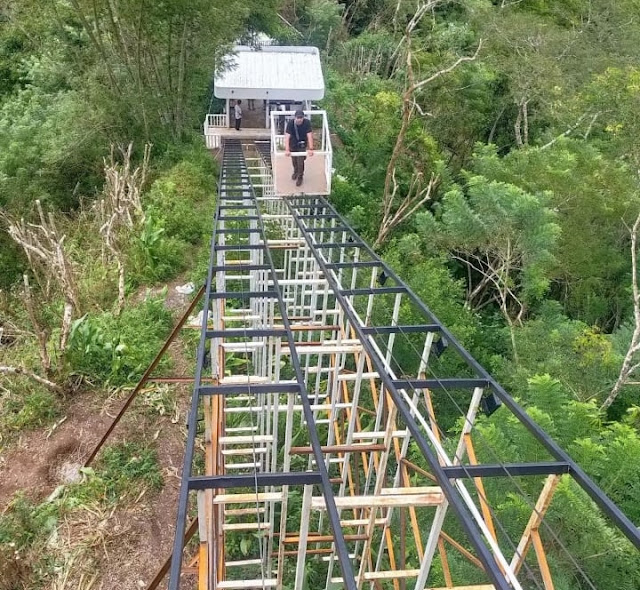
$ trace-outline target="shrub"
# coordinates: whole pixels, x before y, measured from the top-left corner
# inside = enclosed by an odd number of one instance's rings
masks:
[[[170,311],[166,309],[161,299],[148,299],[139,304],[125,309],[120,317],[116,317],[112,312],[106,312],[93,316],[86,315],[74,322],[67,354],[67,360],[72,371],[106,385],[117,386],[137,381],[160,349],[171,328],[172,320]],[[168,361],[165,356],[165,366]]]

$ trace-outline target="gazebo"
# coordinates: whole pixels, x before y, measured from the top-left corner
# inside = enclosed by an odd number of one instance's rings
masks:
[[[268,163],[274,196],[284,196],[305,193],[319,195],[330,194],[332,166],[332,151],[326,112],[315,108],[313,101],[323,99],[325,90],[319,52],[316,47],[304,46],[274,46],[266,45],[258,48],[238,45],[227,59],[228,66],[214,79],[214,96],[226,102],[225,112],[207,114],[203,127],[207,148],[214,149],[221,147],[223,138],[239,139],[255,145],[270,144]],[[306,161],[304,187],[297,187],[291,174],[292,158],[305,155],[294,154],[287,158],[285,152],[285,125],[298,109],[305,111],[305,116],[312,122],[315,154]],[[239,98],[242,102],[243,117],[241,131],[232,128],[234,122],[233,107]]]
[[[236,99],[241,99],[243,110],[242,137],[268,137],[272,111],[311,110],[313,101],[323,99],[325,89],[319,53],[317,47],[303,46],[266,46],[256,48],[245,46],[236,46],[233,53],[227,58],[228,66],[214,79],[214,97],[227,101],[225,112],[208,114],[203,127],[208,147],[219,147],[219,137],[230,135],[229,129],[233,124],[233,106]]]

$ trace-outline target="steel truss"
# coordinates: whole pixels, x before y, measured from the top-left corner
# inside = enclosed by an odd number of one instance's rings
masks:
[[[225,141],[197,365],[169,587],[174,590],[180,587],[187,516],[198,514],[198,587],[202,589],[285,588],[300,590],[312,581],[326,588],[382,588],[426,590],[436,561],[448,589],[457,582],[449,565],[451,550],[478,567],[487,583],[456,588],[491,589],[554,588],[539,529],[561,476],[572,477],[635,545],[640,548],[639,531],[567,455],[455,340],[418,298],[368,246],[323,197],[305,196],[278,199],[269,188],[269,160],[265,145],[243,146],[237,141]],[[536,463],[478,462],[472,436],[480,412],[489,414],[503,404],[532,435],[549,457]],[[493,514],[482,479],[487,477],[520,478],[539,478],[530,517],[518,542],[510,545]],[[436,417],[438,410],[453,403],[464,410],[456,441],[444,436]],[[525,568],[529,585],[523,586],[521,570]]]

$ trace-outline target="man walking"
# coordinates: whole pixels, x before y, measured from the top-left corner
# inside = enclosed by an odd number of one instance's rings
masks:
[[[240,131],[242,116],[241,100],[237,100],[236,104],[234,108],[235,118],[235,130]]]
[[[294,119],[290,120],[285,131],[285,155],[292,157],[293,171],[292,180],[296,180],[296,186],[301,186],[303,181],[304,169],[304,162],[307,156],[299,155],[290,156],[292,152],[306,152],[309,157],[313,157],[313,135],[310,121],[306,119],[302,110],[297,110],[294,115]]]

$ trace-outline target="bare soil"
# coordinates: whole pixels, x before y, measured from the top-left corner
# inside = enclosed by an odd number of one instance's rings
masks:
[[[52,429],[29,431],[21,434],[15,445],[0,457],[0,513],[4,510],[16,492],[22,491],[26,497],[35,502],[41,501],[54,490],[59,483],[58,476],[64,464],[81,463],[106,429],[112,419],[109,414],[114,413],[122,402],[114,399],[106,401],[93,391],[71,396],[61,419],[57,421],[58,426]]]
[[[184,424],[189,407],[191,385],[175,385],[173,389],[177,403],[176,412],[161,416],[139,403],[134,403],[114,432],[107,444],[131,438],[153,442],[162,469],[164,484],[160,492],[141,491],[134,502],[128,505],[120,504],[108,518],[104,533],[104,541],[93,549],[92,562],[95,566],[91,576],[96,578],[91,590],[139,590],[147,585],[170,554],[174,534],[185,438]],[[7,507],[15,493],[21,491],[34,502],[42,501],[60,485],[75,480],[79,468],[110,424],[123,403],[122,397],[106,399],[95,392],[86,392],[70,397],[63,413],[65,419],[52,428],[23,433],[14,445],[0,457],[0,514]],[[188,298],[176,292],[174,287],[187,281],[180,277],[168,285],[167,306],[174,311],[177,320],[188,304]],[[169,349],[175,368],[175,375],[190,374],[194,361],[186,356],[180,343],[176,342]]]

